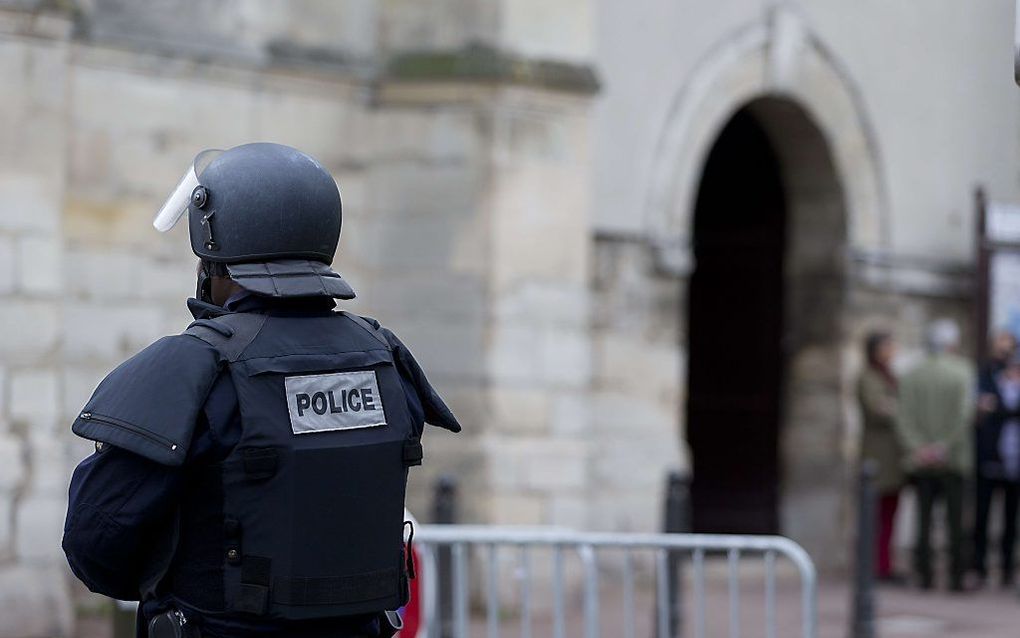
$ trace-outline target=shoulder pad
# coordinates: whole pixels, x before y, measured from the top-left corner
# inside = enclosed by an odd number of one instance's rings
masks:
[[[219,372],[217,351],[205,342],[188,335],[176,335],[162,338],[118,366],[100,383],[72,426],[72,431],[78,436],[122,448],[164,465],[179,466],[184,462],[200,411]]]
[[[455,432],[460,432],[462,428],[452,412],[428,380],[424,372],[410,351],[393,332],[386,328],[381,326],[377,329],[391,345],[397,364],[402,370],[405,377],[412,384],[425,412],[425,421],[431,425]]]

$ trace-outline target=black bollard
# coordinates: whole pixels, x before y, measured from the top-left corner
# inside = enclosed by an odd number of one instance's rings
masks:
[[[861,466],[857,489],[857,502],[858,512],[856,550],[852,638],[875,638],[875,611],[874,588],[875,559],[876,509],[877,496],[874,485],[877,468],[873,460],[865,460]]]
[[[441,545],[437,551],[437,564],[439,572],[437,576],[439,603],[439,638],[454,638],[454,613],[452,557],[451,548],[447,545]],[[454,524],[457,519],[458,510],[457,503],[457,481],[452,475],[441,475],[435,483],[432,517],[433,522],[437,524]]]
[[[691,528],[689,476],[677,471],[671,471],[667,477],[664,502],[663,529],[664,533],[689,533]],[[669,606],[668,615],[668,636],[658,638],[680,638],[682,623],[682,563],[683,553],[679,551],[670,551],[667,558],[667,598]]]

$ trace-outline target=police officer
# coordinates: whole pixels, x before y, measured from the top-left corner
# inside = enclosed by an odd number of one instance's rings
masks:
[[[408,468],[421,463],[424,422],[457,432],[460,426],[400,339],[375,321],[335,309],[335,299],[353,299],[353,289],[330,267],[341,232],[341,198],[335,181],[317,161],[294,148],[260,142],[199,155],[153,223],[162,232],[187,215],[193,252],[200,258],[196,298],[187,301],[196,321],[182,334],[162,338],[116,368],[100,384],[71,427],[76,434],[96,442],[96,451],[77,467],[71,481],[63,547],[72,570],[90,590],[122,600],[140,600],[139,636],[227,636],[350,637],[391,635],[395,610],[405,603],[414,568],[403,507]]]

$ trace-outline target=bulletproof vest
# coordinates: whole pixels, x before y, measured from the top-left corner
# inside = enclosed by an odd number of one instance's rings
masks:
[[[185,502],[182,519],[201,522],[220,547],[218,554],[205,551],[190,552],[187,542],[180,547],[173,576],[175,593],[209,586],[222,591],[223,610],[289,620],[325,618],[396,609],[406,603],[413,564],[405,547],[403,509],[408,468],[421,462],[421,424],[413,422],[390,345],[375,327],[355,315],[332,313],[313,316],[281,316],[239,313],[195,322],[186,332],[215,347],[236,388],[242,426],[241,440],[225,460],[200,471],[192,493],[221,500],[214,517],[190,516]]]

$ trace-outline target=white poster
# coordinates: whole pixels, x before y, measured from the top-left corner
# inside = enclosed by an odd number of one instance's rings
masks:
[[[1003,251],[992,254],[990,258],[989,297],[990,306],[989,327],[993,330],[1005,328],[1009,329],[1013,334],[1020,335],[1020,252],[1010,252]]]
[[[988,205],[985,223],[987,237],[992,241],[1005,243],[1020,242],[1020,205],[997,202],[993,202]]]

